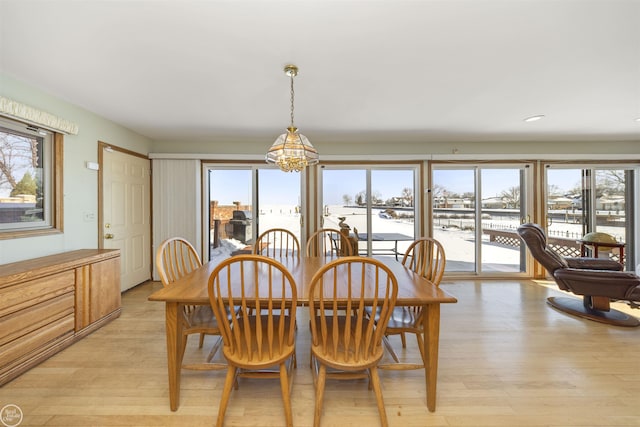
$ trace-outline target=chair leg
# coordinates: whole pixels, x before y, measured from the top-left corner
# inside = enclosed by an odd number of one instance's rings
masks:
[[[426,362],[424,352],[424,345],[422,333],[417,332],[415,335],[416,335],[417,342],[418,346],[424,366],[426,367]]]
[[[322,410],[324,389],[325,388],[326,372],[326,367],[324,364],[320,364],[319,369],[316,387],[316,395],[314,415],[314,427],[319,427]]]
[[[390,342],[389,341],[387,336],[383,336],[383,343],[385,347],[393,359],[396,363],[399,363],[399,359],[394,350]]]
[[[405,348],[406,348],[406,339],[405,332],[401,332],[401,337],[402,347]]]
[[[385,409],[381,388],[380,382],[378,374],[377,367],[373,366],[375,367],[370,368],[370,375],[375,395],[376,395],[377,404],[381,420],[381,427],[388,427],[388,422]]]
[[[181,353],[181,360],[184,360],[184,356],[186,349],[188,339],[189,335],[187,334],[188,335],[183,335]]]
[[[283,401],[284,405],[286,425],[288,427],[292,427],[292,412],[290,394],[290,386],[286,364],[283,362],[280,366],[280,377],[282,396]]]
[[[199,344],[199,348],[202,348],[204,343],[205,334],[204,333],[200,333]]]
[[[221,336],[219,336],[216,341],[211,350],[207,358],[207,363],[210,363],[219,349],[223,342],[223,340]]]
[[[236,380],[236,374],[237,368],[233,366],[229,365],[223,389],[218,411],[217,424],[216,422],[217,427],[222,427],[224,422],[224,418],[230,396],[231,390],[233,385]]]

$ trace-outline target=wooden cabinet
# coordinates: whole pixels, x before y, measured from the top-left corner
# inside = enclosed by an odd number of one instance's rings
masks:
[[[120,254],[118,250],[78,250],[0,266],[0,386],[113,319],[119,316],[121,308],[120,287]]]

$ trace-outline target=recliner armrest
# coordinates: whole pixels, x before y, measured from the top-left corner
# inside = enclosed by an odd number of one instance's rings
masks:
[[[623,265],[618,262],[613,260],[600,258],[582,257],[577,258],[573,257],[565,257],[566,262],[570,268],[593,270],[623,271]]]

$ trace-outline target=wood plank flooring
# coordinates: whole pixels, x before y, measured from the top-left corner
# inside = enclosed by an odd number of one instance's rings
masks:
[[[545,305],[546,296],[562,294],[552,284],[529,281],[444,281],[441,286],[460,300],[457,304],[443,305],[437,405],[436,413],[428,413],[426,403],[423,371],[381,371],[381,380],[390,426],[640,426],[640,328],[613,327],[569,316]],[[214,426],[225,371],[183,371],[180,407],[175,413],[169,410],[164,327],[164,304],[147,301],[147,296],[162,285],[150,281],[123,294],[123,309],[121,317],[16,379],[0,389],[0,407],[10,404],[18,405],[24,413],[23,426]],[[226,417],[225,426],[282,426],[284,418],[278,380],[240,379],[240,389],[233,391]],[[327,382],[322,426],[379,426],[374,395],[364,380]],[[309,336],[306,326],[306,312],[302,307],[297,339],[298,367],[294,374],[292,406],[295,426],[311,426],[313,419],[314,391],[308,363]],[[187,352],[190,358],[204,358],[214,340],[208,337],[203,350],[197,349],[197,338],[191,336]],[[419,357],[414,339],[410,335],[407,351],[398,353],[414,360]],[[638,316],[640,311],[615,302],[616,307]]]

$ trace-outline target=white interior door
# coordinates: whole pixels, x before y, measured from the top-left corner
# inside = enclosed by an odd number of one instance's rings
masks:
[[[102,210],[102,247],[106,249],[121,249],[121,291],[126,290],[149,279],[151,262],[150,255],[150,237],[151,233],[150,222],[150,164],[148,159],[105,147],[102,158]]]

